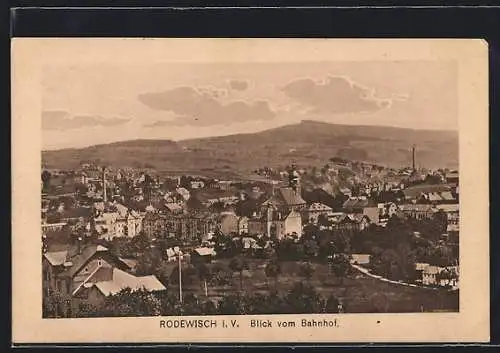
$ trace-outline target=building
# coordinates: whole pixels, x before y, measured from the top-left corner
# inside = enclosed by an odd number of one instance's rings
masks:
[[[248,220],[248,234],[253,235],[266,235],[267,237],[280,239],[286,236],[293,236],[302,237],[302,217],[300,213],[294,210],[288,211],[282,211],[275,207],[269,206],[264,213],[256,214]]]
[[[115,237],[133,237],[139,234],[142,230],[142,224],[143,216],[134,210],[128,210],[125,206],[118,204],[111,204],[110,207],[102,211],[96,208],[96,214],[92,221],[94,228],[102,239],[110,240]]]
[[[337,215],[329,218],[330,222],[330,226],[328,228],[335,232],[341,233],[343,234],[352,235],[367,228],[372,222],[370,220],[368,216],[361,214],[343,214],[341,215]]]
[[[445,178],[447,183],[450,184],[457,186],[459,185],[459,175],[458,171],[451,171],[447,173],[446,172]]]
[[[352,253],[350,262],[353,264],[358,265],[369,265],[370,261],[370,254],[353,254]]]
[[[145,215],[143,222],[143,230],[145,235],[150,238],[167,237],[173,235],[180,240],[186,243],[191,243],[196,242],[208,233],[213,232],[216,227],[216,220],[210,217],[202,216],[197,216],[185,214],[180,215],[172,214],[161,214],[150,212]]]
[[[397,205],[393,202],[388,202],[390,203],[380,203],[378,204],[379,216],[379,225],[384,226],[388,223],[387,222],[392,216],[397,215],[399,210]]]
[[[216,256],[216,252],[213,248],[205,247],[198,247],[200,248],[195,248],[191,253],[191,254],[190,258],[192,263],[210,263],[215,256]]]
[[[80,243],[75,246],[69,246],[66,250],[54,252],[45,252],[42,259],[43,293],[45,297],[57,293],[63,298],[60,313],[64,316],[71,316],[77,313],[81,304],[91,304],[98,307],[108,295],[115,294],[125,288],[135,289],[144,288],[151,291],[167,289],[153,276],[137,277],[129,273],[131,269],[127,263],[110,252],[107,248],[100,245],[92,244],[85,245]]]
[[[59,231],[64,228],[67,224],[68,223],[62,222],[60,223],[42,223],[41,227],[42,233],[43,234],[47,234],[45,233]]]
[[[422,285],[445,287],[449,287],[453,289],[457,289],[459,280],[458,278],[459,270],[457,266],[445,267],[433,266],[426,264],[427,266],[423,265],[421,270],[422,274]]]
[[[219,228],[222,234],[226,235],[235,234],[239,234],[237,235],[243,234],[248,232],[248,217],[241,217],[237,216],[234,212],[225,212],[220,215],[219,222]]]
[[[370,199],[361,195],[360,197],[352,197],[345,201],[343,205],[344,212],[351,214],[358,214],[363,215],[368,217],[371,223],[379,224],[380,218],[380,213],[379,208],[377,203]]]
[[[437,210],[433,205],[427,204],[403,204],[399,206],[400,213],[405,217],[412,218],[419,220],[429,219],[433,218]]]
[[[303,218],[309,222],[314,224],[318,223],[318,218],[322,215],[326,216],[333,211],[331,207],[328,206],[321,203],[313,203],[302,212],[304,216]]]

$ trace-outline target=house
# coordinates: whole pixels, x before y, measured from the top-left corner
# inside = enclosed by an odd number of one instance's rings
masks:
[[[433,218],[435,213],[437,212],[437,208],[432,205],[428,204],[403,204],[399,206],[400,213],[405,217],[417,219],[418,220],[429,219]]]
[[[366,254],[352,254],[351,257],[352,257],[350,261],[352,264],[359,265],[368,265],[370,262],[370,256],[372,255]]]
[[[234,182],[227,180],[218,180],[214,186],[214,187],[221,190],[225,190],[226,191],[230,189],[231,185]]]
[[[269,237],[280,239],[288,235],[295,235],[299,238],[302,234],[302,218],[299,212],[294,210],[288,211],[281,211],[276,207],[270,206],[264,209],[264,213],[256,214],[248,220],[248,234],[253,235],[261,235],[263,234]]]
[[[340,189],[340,193],[341,193],[346,196],[350,198],[352,197],[352,191],[348,188],[342,188]]]
[[[328,206],[318,202],[319,203],[314,203],[312,204],[303,211],[304,217],[308,222],[316,224],[320,215],[323,215],[327,216],[328,214],[332,212],[332,208]]]
[[[54,293],[59,293],[64,300],[62,309],[68,317],[77,311],[80,304],[87,303],[95,305],[100,304],[105,297],[127,287],[133,289],[144,286],[149,290],[165,290],[165,287],[153,276],[137,277],[127,272],[132,271],[131,265],[113,254],[103,245],[79,243],[75,246],[68,246],[65,250],[45,252],[42,258],[43,291],[45,296]],[[96,285],[99,293],[94,291]]]
[[[220,215],[219,224],[220,230],[224,235],[237,234],[242,234],[248,232],[248,217],[241,217],[237,216],[234,212],[225,212]]]
[[[390,218],[394,215],[396,215],[398,211],[398,207],[394,202],[391,202],[387,203],[379,203],[378,205],[379,213],[379,217],[382,218]]]
[[[184,201],[185,201],[189,200],[191,195],[190,194],[189,190],[186,190],[188,189],[182,187],[178,187],[177,189],[176,187],[176,193],[181,196]]]
[[[454,185],[458,185],[459,183],[459,175],[458,171],[451,171],[445,174],[446,183],[448,183]]]
[[[153,275],[143,276],[136,276],[116,268],[110,268],[105,270],[101,269],[94,274],[89,275],[80,286],[73,291],[73,301],[79,304],[83,302],[98,307],[104,303],[106,298],[110,296],[118,293],[122,290],[127,288],[133,291],[144,289],[150,292],[165,291],[166,287]]]
[[[174,234],[178,239],[188,243],[192,242],[196,242],[206,234],[215,230],[216,226],[216,220],[210,217],[204,215],[198,216],[183,214],[179,215],[175,214],[166,214],[148,213],[143,220],[143,230],[145,235],[150,238],[162,237],[168,234]]]
[[[191,189],[199,189],[204,188],[205,184],[203,181],[191,181],[190,184]]]
[[[263,203],[262,206],[266,207],[270,206],[277,207],[284,211],[289,211],[293,209],[300,210],[306,207],[306,201],[302,197],[297,191],[290,187],[281,187],[274,191],[270,198]]]
[[[345,201],[343,205],[343,208],[346,213],[359,214],[365,215],[369,218],[372,223],[378,224],[380,219],[380,212],[377,204],[372,200],[363,196],[358,197],[352,197]]]
[[[45,234],[49,232],[53,232],[58,231],[64,228],[67,224],[66,222],[61,222],[59,223],[42,223],[41,226],[42,234]]]
[[[133,237],[141,233],[143,216],[134,210],[129,211],[128,209],[120,205],[122,207],[114,207],[113,209],[109,209],[105,211],[97,211],[93,220],[94,228],[102,239],[110,240],[115,237]]]
[[[198,262],[206,263],[210,263],[215,255],[216,257],[216,252],[213,248],[205,247],[198,247],[200,248],[195,248],[191,253],[191,262],[194,263],[200,263]]]
[[[166,250],[167,260],[168,262],[172,262],[177,260],[178,258],[178,256],[182,256],[182,253],[179,247],[175,246],[177,247],[169,248]]]
[[[351,234],[358,232],[368,227],[370,223],[370,219],[366,216],[361,214],[344,214],[333,217],[330,217],[331,224],[328,228],[336,232]]]
[[[300,214],[296,211],[293,210],[284,214],[280,212],[273,212],[272,216],[268,222],[268,236],[272,238],[281,239],[286,236],[295,235],[300,238],[302,234],[302,219]]]
[[[163,206],[165,211],[169,213],[176,214],[180,214],[184,212],[184,204],[180,203],[164,203]]]
[[[423,267],[422,272],[422,285],[445,287],[450,287],[453,289],[457,289],[459,280],[458,279],[459,271],[458,266],[442,267],[429,265]]]

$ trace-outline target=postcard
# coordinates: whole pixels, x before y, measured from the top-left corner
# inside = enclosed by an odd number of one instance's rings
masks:
[[[480,39],[307,39],[13,38],[12,43],[12,179],[13,343],[223,343],[488,342],[489,330],[488,44]]]

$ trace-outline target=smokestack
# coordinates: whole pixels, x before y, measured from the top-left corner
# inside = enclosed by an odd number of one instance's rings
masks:
[[[107,198],[106,181],[106,170],[103,166],[102,176],[103,190],[103,200],[105,204],[107,202]]]
[[[415,161],[415,153],[416,147],[414,144],[412,147],[412,170],[414,171],[416,170]]]

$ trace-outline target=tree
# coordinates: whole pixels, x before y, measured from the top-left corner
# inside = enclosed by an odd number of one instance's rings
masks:
[[[43,189],[45,192],[49,190],[50,186],[51,177],[52,177],[51,173],[46,170],[44,170],[41,175],[41,177]]]
[[[317,292],[310,285],[306,285],[301,282],[297,282],[294,286],[286,296],[285,301],[286,311],[289,313],[299,314],[322,313],[324,305],[323,301]]]
[[[306,279],[309,283],[314,274],[315,270],[313,265],[312,264],[308,262],[304,262],[300,267],[299,272],[300,270],[300,275]]]
[[[339,277],[340,283],[342,286],[343,284],[344,278],[346,277],[350,269],[350,260],[348,255],[346,254],[337,254],[332,257],[332,259],[331,264],[333,272],[338,279]]]
[[[247,269],[248,269],[248,264],[245,259],[241,256],[238,256],[233,258],[230,262],[229,267],[233,272],[237,272],[239,273],[240,281],[240,291],[244,290],[243,289],[243,271]]]
[[[213,204],[209,206],[209,211],[212,213],[220,213],[224,211],[225,209],[225,205],[223,202],[219,201],[218,201]]]
[[[219,301],[217,310],[219,314],[224,315],[231,315],[244,314],[243,305],[243,301],[241,296],[229,295],[230,296],[225,296]]]
[[[101,307],[101,316],[157,316],[161,314],[162,305],[160,300],[155,295],[144,288],[134,291],[129,288],[123,288],[121,291],[114,295],[107,297],[104,303]]]
[[[55,318],[64,317],[64,299],[62,294],[58,291],[49,291],[48,295],[43,295],[43,318]]]
[[[196,268],[198,275],[198,276],[203,283],[204,285],[204,292],[206,297],[208,297],[208,291],[207,282],[210,280],[211,274],[210,268],[204,263],[200,262],[196,264]]]
[[[304,242],[303,246],[304,252],[304,256],[305,254],[306,258],[311,259],[315,257],[318,253],[319,247],[317,241],[313,240],[308,240]]]
[[[281,273],[281,267],[278,261],[277,260],[273,260],[268,263],[265,268],[265,273],[268,278],[274,278],[275,284],[275,290],[277,290],[278,282],[278,277]]]
[[[325,305],[325,312],[328,313],[338,313],[339,309],[339,301],[333,294],[328,297],[328,298]]]

